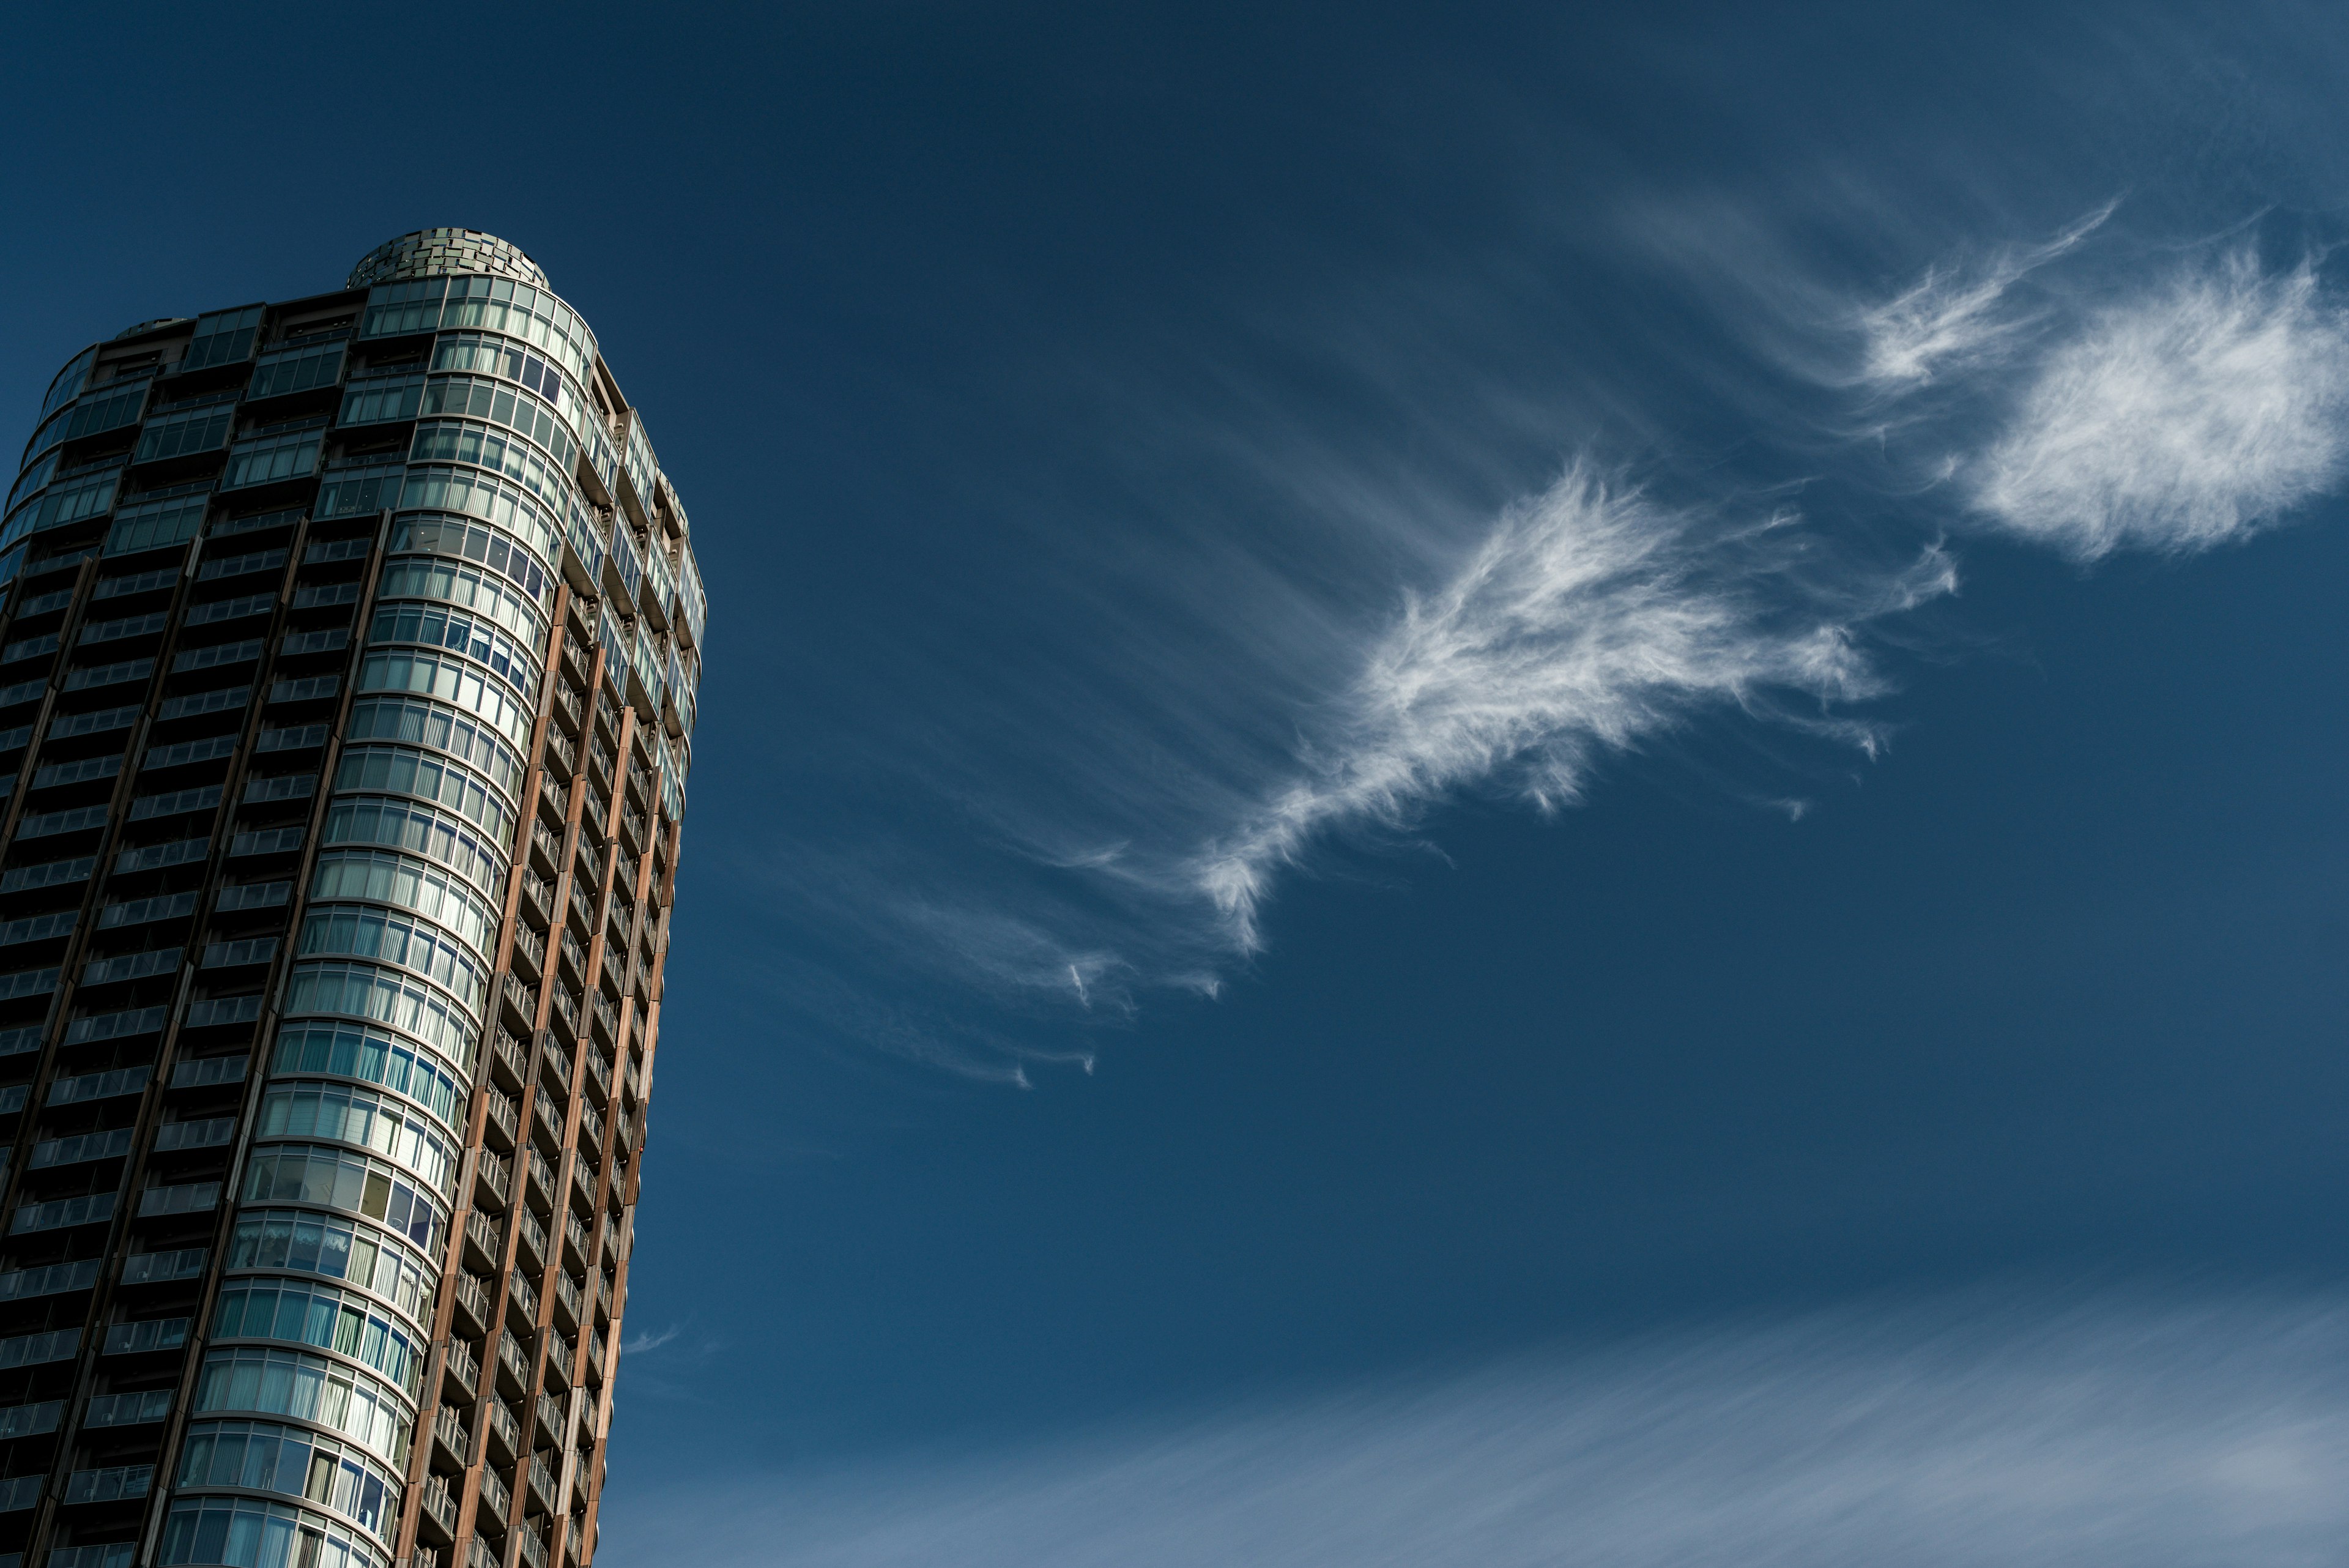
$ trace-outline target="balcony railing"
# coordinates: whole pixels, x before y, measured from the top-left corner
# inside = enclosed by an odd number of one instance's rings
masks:
[[[535,1397],[534,1413],[539,1432],[559,1443],[564,1440],[563,1415],[563,1406],[549,1394],[542,1392]]]
[[[512,1189],[512,1164],[507,1158],[486,1147],[478,1150],[476,1168],[477,1199],[490,1199],[479,1206],[501,1210],[507,1206]]]
[[[497,1061],[504,1065],[511,1077],[512,1086],[518,1088],[528,1082],[528,1052],[523,1041],[502,1027],[495,1030],[493,1050]]]
[[[492,1522],[497,1533],[502,1534],[512,1511],[512,1493],[509,1486],[494,1469],[486,1465],[482,1467],[480,1504],[476,1511],[477,1526],[482,1522]]]
[[[492,1325],[492,1306],[488,1292],[477,1276],[460,1269],[457,1275],[456,1302],[468,1314],[476,1332],[485,1332]]]
[[[557,729],[549,729],[546,747],[547,754],[560,761],[565,779],[575,775],[578,771],[578,754],[575,742]]]
[[[604,1119],[593,1105],[583,1104],[581,1107],[581,1128],[579,1141],[581,1148],[591,1148],[600,1151],[604,1141]]]
[[[441,1526],[443,1532],[452,1537],[455,1533],[459,1506],[457,1500],[451,1493],[446,1478],[438,1474],[429,1475],[419,1490],[419,1500],[423,1512]]]
[[[534,1144],[528,1147],[528,1166],[531,1177],[538,1186],[551,1206],[558,1189],[553,1168]]]
[[[531,1568],[546,1568],[546,1548],[533,1527],[525,1526],[519,1532],[522,1561],[529,1564]]]
[[[537,1313],[537,1291],[519,1266],[510,1272],[508,1284],[511,1301],[522,1308],[525,1319],[535,1323]]]
[[[554,1276],[557,1304],[572,1324],[576,1325],[585,1321],[583,1292],[568,1272],[558,1270]]]
[[[512,1096],[492,1090],[486,1096],[486,1109],[489,1121],[502,1130],[509,1144],[518,1141],[519,1108]]]
[[[463,1568],[501,1568],[499,1555],[476,1535],[471,1542],[467,1549]],[[492,1478],[484,1476],[484,1493]],[[477,1520],[481,1516],[477,1510]]]
[[[500,1333],[497,1354],[500,1366],[518,1380],[523,1388],[528,1388],[530,1381],[529,1357],[523,1347],[509,1330]]]
[[[478,1385],[480,1374],[479,1363],[467,1342],[452,1338],[445,1343],[444,1365],[449,1375],[470,1395]]]
[[[612,1067],[609,1059],[600,1051],[589,1051],[587,1058],[588,1075],[600,1091],[600,1097],[607,1103],[611,1094]]]
[[[511,1407],[502,1399],[492,1397],[484,1402],[485,1419],[491,1437],[502,1442],[508,1455],[518,1455],[522,1449],[519,1423]]]
[[[543,1511],[554,1511],[557,1489],[555,1477],[542,1454],[533,1453],[529,1468],[529,1488],[533,1500],[541,1504]]]
[[[513,949],[525,961],[527,971],[534,977],[543,976],[546,966],[545,938],[526,923],[517,923],[513,935]]]
[[[533,1096],[533,1119],[537,1127],[543,1130],[554,1147],[561,1147],[563,1136],[563,1115],[555,1106],[551,1097],[542,1090]]]
[[[548,1237],[543,1225],[533,1211],[526,1207],[517,1210],[520,1234],[523,1244],[530,1251],[536,1265],[543,1267],[548,1257]]]
[[[534,989],[525,984],[510,971],[502,973],[500,987],[502,997],[527,1029],[534,1024],[536,1012]]]
[[[566,1209],[564,1215],[564,1232],[574,1254],[584,1266],[593,1260],[590,1234],[575,1212]]]

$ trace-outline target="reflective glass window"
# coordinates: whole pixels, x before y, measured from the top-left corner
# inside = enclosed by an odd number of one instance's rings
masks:
[[[408,473],[398,499],[398,509],[457,512],[479,518],[522,540],[552,573],[562,558],[562,532],[535,498],[518,486],[476,471],[433,466],[415,468]]]
[[[220,483],[220,489],[226,490],[310,475],[316,469],[323,438],[316,429],[262,437],[240,442],[232,450],[227,469]]]
[[[440,750],[481,771],[512,800],[519,802],[524,770],[521,753],[483,724],[455,710],[417,700],[375,697],[356,702],[345,731],[346,743],[373,739],[406,742]]]
[[[249,399],[261,399],[331,385],[340,379],[345,346],[339,342],[264,354],[256,363],[245,395]]]
[[[486,962],[495,947],[501,915],[450,874],[427,863],[394,854],[345,851],[322,857],[314,874],[312,898],[320,900],[370,899],[411,910],[458,936]]]
[[[483,420],[513,430],[549,452],[568,473],[576,457],[577,444],[566,422],[559,419],[550,406],[531,392],[488,379],[472,376],[438,376],[428,384],[419,412],[423,416],[459,415]]]
[[[382,1085],[423,1106],[451,1129],[460,1129],[469,1088],[455,1070],[410,1043],[378,1031],[316,1023],[288,1025],[280,1032],[271,1069],[274,1074],[314,1073],[364,1079]]]
[[[388,549],[396,555],[413,550],[464,558],[481,563],[519,585],[531,603],[543,607],[554,586],[545,565],[517,540],[488,527],[456,517],[435,517],[428,514],[396,518]]]
[[[407,794],[440,804],[466,816],[499,843],[510,840],[514,811],[488,781],[437,753],[401,746],[367,745],[348,748],[337,763],[335,790]]]
[[[192,340],[179,368],[185,371],[243,360],[249,358],[264,307],[257,305],[237,309],[212,313],[199,317]]]
[[[78,395],[98,353],[98,347],[92,346],[75,357],[55,377],[47,392],[41,412],[42,418],[46,419]]]
[[[255,1136],[264,1137],[297,1137],[322,1138],[370,1148],[402,1165],[440,1191],[444,1199],[453,1200],[459,1152],[451,1141],[411,1107],[375,1091],[333,1083],[300,1082],[272,1085],[265,1094]]]
[[[241,1568],[389,1568],[388,1556],[344,1523],[295,1507],[251,1498],[205,1497],[175,1501],[166,1524],[160,1561],[169,1568],[198,1564]]]
[[[343,1432],[398,1467],[406,1465],[415,1413],[390,1386],[340,1364],[308,1353],[247,1346],[216,1351],[208,1355],[199,1379],[192,1410],[197,1413],[247,1412],[291,1417]]]
[[[488,996],[488,966],[444,930],[417,919],[370,907],[336,906],[312,909],[305,918],[295,951],[302,956],[342,956],[392,964],[428,978],[480,1014]]]
[[[409,800],[364,798],[333,800],[328,805],[322,843],[382,845],[426,855],[459,872],[481,890],[499,891],[510,864],[496,842],[456,815]]]
[[[216,450],[225,443],[236,415],[233,406],[222,405],[161,415],[150,422],[141,434],[133,460],[140,462]]]
[[[478,1042],[477,1026],[451,999],[398,971],[363,963],[321,962],[296,965],[288,980],[285,1014],[314,1013],[375,1021],[417,1038],[449,1059],[469,1059]]]
[[[344,427],[410,420],[417,416],[425,379],[420,373],[367,378],[352,382],[347,389],[337,423]]]
[[[357,1214],[381,1222],[432,1256],[445,1237],[447,1218],[437,1199],[405,1172],[383,1162],[349,1151],[320,1146],[284,1145],[254,1149],[249,1159],[243,1196],[249,1201],[309,1203]]]

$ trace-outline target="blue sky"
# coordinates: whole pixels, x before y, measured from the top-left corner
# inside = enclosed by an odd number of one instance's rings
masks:
[[[2303,1563],[2338,1548],[2349,1426],[2342,1223],[2349,739],[2341,722],[2349,385],[2342,26],[2319,7],[1828,7],[904,5],[749,10],[57,9],[17,18],[2,94],[14,229],[0,375],[26,430],[49,373],[81,343],[141,318],[329,288],[378,240],[428,223],[480,226],[523,244],[593,324],[693,515],[712,627],[604,1532],[614,1562],[878,1564]]]

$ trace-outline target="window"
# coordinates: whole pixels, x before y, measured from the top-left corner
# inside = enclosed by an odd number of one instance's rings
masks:
[[[501,914],[447,873],[426,863],[390,853],[347,851],[322,857],[315,874],[311,896],[318,900],[370,899],[409,909],[450,929],[486,961],[494,949]],[[0,927],[0,942],[7,941],[6,928]],[[57,930],[43,930],[41,936],[59,934]],[[71,929],[70,915],[63,929]]]
[[[326,845],[361,843],[409,849],[451,867],[480,889],[501,888],[509,862],[495,844],[453,814],[408,801],[364,798],[334,800],[328,805],[322,842]],[[69,861],[52,863],[70,867],[82,862]]]
[[[89,399],[77,405],[68,415],[62,416],[63,435],[53,439],[72,440],[138,423],[150,386],[143,381],[119,389],[93,393]]]
[[[513,824],[513,811],[482,778],[432,753],[399,746],[367,745],[347,749],[338,763],[334,786],[337,792],[359,791],[411,795],[448,806],[481,826],[494,843],[510,841]]]
[[[405,742],[440,750],[486,774],[511,799],[519,800],[525,771],[520,754],[485,727],[452,710],[414,700],[371,698],[355,703],[344,734],[347,742],[378,739]]]
[[[513,581],[532,605],[543,607],[553,581],[544,566],[519,540],[463,518],[427,515],[404,516],[395,521],[388,550],[394,554],[414,551],[464,557],[481,564]]]
[[[305,918],[296,950],[302,957],[345,956],[397,965],[434,981],[478,1014],[488,996],[489,967],[456,943],[448,933],[411,918],[365,906],[314,907]]]
[[[435,606],[404,603],[383,606],[375,612],[369,628],[369,644],[376,647],[405,643],[450,649],[483,665],[516,689],[525,699],[535,691],[543,672],[533,653],[497,628],[491,621]]]
[[[390,1386],[326,1358],[305,1353],[250,1346],[216,1351],[208,1356],[198,1383],[192,1409],[196,1414],[231,1411],[287,1416],[322,1425],[352,1438],[396,1467],[405,1468],[415,1416]],[[168,1410],[169,1391],[160,1394]]]
[[[195,536],[202,524],[208,504],[204,496],[194,496],[173,501],[147,503],[125,507],[119,512],[107,539],[105,553],[109,556],[181,544]]]
[[[477,517],[516,536],[535,554],[543,565],[561,560],[562,534],[536,500],[519,488],[478,472],[442,467],[426,467],[410,470],[400,491],[399,510],[451,511]]]
[[[380,1221],[432,1256],[447,1234],[447,1215],[430,1193],[397,1168],[354,1153],[324,1147],[288,1145],[255,1149],[250,1157],[243,1197],[249,1201],[285,1201],[321,1205]]]
[[[554,456],[567,472],[575,460],[578,445],[566,422],[560,419],[550,405],[530,392],[492,380],[471,376],[439,376],[427,386],[419,413],[424,416],[443,415],[468,416],[514,430]]]
[[[175,1503],[165,1529],[161,1563],[173,1568],[182,1564],[221,1564],[240,1568],[388,1568],[388,1559],[346,1526],[296,1508],[252,1499],[201,1498]]]
[[[98,350],[94,345],[75,357],[55,377],[47,393],[41,412],[44,419],[77,396]]]
[[[340,379],[345,346],[338,342],[313,347],[264,354],[256,363],[246,394],[248,400],[264,399],[334,384]]]
[[[418,1326],[430,1324],[437,1293],[438,1270],[402,1241],[367,1224],[304,1210],[247,1209],[240,1211],[228,1254],[229,1269],[280,1269],[347,1282],[388,1300]]]
[[[400,1480],[365,1453],[309,1431],[261,1421],[208,1421],[191,1425],[183,1446],[178,1485],[182,1489],[210,1485],[236,1487],[302,1497],[349,1517],[367,1529],[388,1538],[396,1526],[402,1491]]]
[[[352,382],[346,390],[337,423],[343,427],[410,420],[417,416],[425,380],[421,373],[385,377],[370,377]]]
[[[377,1083],[423,1106],[450,1129],[460,1129],[469,1088],[454,1070],[408,1043],[378,1031],[318,1023],[288,1025],[279,1033],[272,1070],[274,1074],[322,1073]]]
[[[265,1095],[255,1136],[263,1137],[302,1137],[324,1138],[370,1148],[399,1163],[431,1184],[445,1199],[453,1200],[459,1151],[451,1141],[413,1111],[377,1092],[339,1084],[301,1083],[272,1085]]]
[[[516,701],[504,682],[492,680],[474,667],[450,656],[396,651],[368,653],[361,663],[357,691],[401,691],[437,698],[483,717],[517,747],[525,744],[533,717],[533,711]]]
[[[409,462],[452,462],[479,465],[521,482],[531,493],[549,504],[558,517],[575,495],[568,470],[549,461],[536,447],[486,424],[465,421],[430,421],[419,426],[409,453]]]
[[[45,486],[57,467],[57,453],[53,451],[36,461],[24,470],[7,495],[6,508],[13,509],[20,500]]]
[[[313,514],[322,518],[379,511],[393,504],[398,494],[406,470],[400,462],[328,468]]]
[[[316,470],[322,441],[321,432],[312,430],[264,437],[241,442],[233,450],[219,488],[227,490],[310,475]]]
[[[249,357],[264,306],[257,305],[238,309],[212,313],[198,317],[194,337],[179,368],[184,371],[243,360]]]
[[[469,1059],[477,1043],[476,1024],[450,999],[401,973],[364,963],[327,962],[297,964],[289,978],[283,1013],[286,1016],[313,1013],[371,1020],[409,1034],[450,1060]]]
[[[143,462],[217,450],[225,444],[236,415],[233,407],[198,408],[181,413],[164,415],[150,422],[142,431],[133,461]]]

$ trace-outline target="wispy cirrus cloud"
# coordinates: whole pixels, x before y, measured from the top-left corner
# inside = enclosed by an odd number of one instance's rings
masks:
[[[769,1475],[639,1506],[622,1490],[606,1501],[606,1535],[632,1561],[655,1567],[719,1560],[762,1568],[863,1568],[950,1563],[968,1568],[1191,1568],[1212,1563],[1276,1568],[1680,1568],[2075,1565],[2079,1568],[2294,1568],[2333,1560],[2349,1522],[2349,1319],[2335,1302],[2248,1299],[2148,1305],[2107,1296],[2032,1309],[1987,1298],[1906,1312],[1856,1309],[1796,1323],[1655,1338],[1607,1354],[1543,1359],[1112,1430],[974,1457],[885,1459],[850,1469]]]
[[[2349,316],[2316,265],[2267,265],[2239,243],[2164,244],[2123,233],[2116,203],[2100,204],[2043,241],[1966,249],[1889,286],[1799,273],[1801,245],[1766,243],[1760,218],[1738,229],[1744,275],[1725,265],[1715,203],[1640,229],[1641,266],[1675,244],[1700,253],[1673,273],[1710,318],[1779,317],[1743,337],[1718,330],[1653,357],[1713,398],[1715,449],[1682,452],[1630,389],[1607,389],[1582,405],[1603,433],[1615,414],[1642,432],[1630,462],[1591,457],[1604,435],[1577,442],[1547,486],[1477,515],[1429,473],[1393,464],[1383,483],[1281,416],[1260,388],[1247,410],[1278,431],[1253,445],[1216,426],[1192,438],[1243,453],[1260,515],[1291,506],[1312,524],[1258,536],[1185,522],[1121,557],[1088,535],[1053,611],[1082,630],[1012,681],[938,684],[937,721],[905,748],[961,826],[960,845],[810,843],[784,871],[812,921],[944,987],[831,983],[794,988],[826,1027],[970,1078],[1025,1085],[1031,1063],[1091,1063],[1095,1044],[1034,1030],[1036,1008],[1086,1024],[1128,1017],[1153,990],[1211,993],[1267,945],[1267,912],[1287,877],[1342,863],[1342,846],[1416,832],[1445,803],[1481,794],[1550,811],[1583,800],[1614,758],[1671,746],[1713,726],[1761,727],[1876,754],[1923,609],[1956,592],[1966,536],[2014,536],[2085,562],[2127,548],[2179,556],[2255,535],[2334,485],[2349,453]],[[1430,471],[1474,472],[1479,421],[1522,432],[1540,421],[1522,396],[1431,410]],[[1358,331],[1341,338],[1384,397],[1442,378],[1383,363]],[[1808,805],[1766,780],[1743,793],[1799,821]]]
[[[1225,920],[1237,950],[1258,947],[1257,910],[1278,870],[1296,862],[1317,836],[1363,822],[1399,826],[1454,790],[1503,784],[1545,811],[1577,800],[1600,757],[1635,746],[1710,703],[1794,721],[1872,748],[1875,732],[1862,721],[1828,716],[1884,689],[1884,680],[1860,643],[1865,625],[1954,589],[1955,571],[1940,549],[1926,547],[1906,569],[1878,576],[1820,561],[1821,542],[1784,512],[1737,525],[1703,512],[1675,509],[1578,465],[1544,493],[1510,507],[1448,582],[1429,596],[1409,595],[1393,622],[1364,653],[1360,677],[1303,752],[1304,770],[1207,847],[1187,868]]]
[[[2070,253],[2109,220],[2118,204],[2116,200],[2087,213],[2041,245],[2000,247],[1979,263],[1958,261],[1930,265],[1919,280],[1889,299],[1861,306],[1856,315],[1863,343],[1858,379],[1881,390],[1899,392],[1976,366],[2012,345],[2023,321],[2011,307],[2013,286],[2028,275]]]

